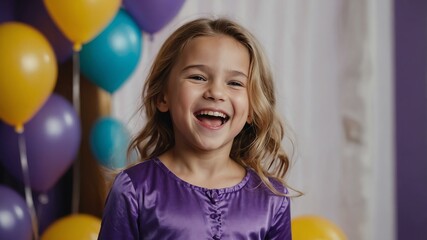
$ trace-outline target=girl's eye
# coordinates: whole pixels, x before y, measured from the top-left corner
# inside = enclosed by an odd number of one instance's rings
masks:
[[[203,76],[197,75],[193,75],[195,76],[190,76],[189,78],[194,80],[201,81],[205,81],[206,80]]]
[[[242,82],[238,81],[230,81],[228,84],[232,86],[243,87],[244,85]]]

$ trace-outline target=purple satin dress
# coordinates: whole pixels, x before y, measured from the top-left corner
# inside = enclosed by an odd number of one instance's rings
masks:
[[[116,240],[131,239],[163,240],[167,239],[180,240],[233,239],[274,239],[291,240],[290,205],[289,198],[275,195],[262,184],[257,174],[252,170],[247,170],[247,174],[241,182],[233,187],[218,189],[208,189],[195,186],[175,176],[157,157],[129,168],[118,174],[107,199],[98,240],[112,239]],[[276,184],[276,189],[287,192],[283,186]]]

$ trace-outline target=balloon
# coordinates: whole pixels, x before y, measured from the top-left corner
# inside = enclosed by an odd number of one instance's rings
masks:
[[[41,237],[41,240],[59,240],[57,239],[66,240],[96,240],[100,231],[101,221],[99,218],[86,214],[74,214],[62,218],[58,220],[48,227]]]
[[[0,3],[0,23],[1,23],[14,20],[14,16],[15,0],[1,0]]]
[[[319,216],[309,215],[293,217],[291,224],[292,232],[292,236],[294,240],[346,240],[347,238],[343,232],[343,231],[338,228],[335,224],[328,220]]]
[[[124,0],[123,4],[125,8],[134,19],[142,30],[151,34],[156,32],[163,28],[167,24],[177,15],[186,0]]]
[[[135,68],[140,58],[142,45],[141,31],[133,20],[124,10],[120,10],[114,19],[104,31],[88,44],[84,45],[80,54],[81,64],[81,72],[94,84],[111,93],[115,92],[128,78]]]
[[[32,228],[31,217],[26,203],[22,197],[17,193],[13,190],[6,186],[0,184],[0,235],[1,239],[32,240]]]
[[[32,27],[26,24],[15,22],[8,22],[0,25],[0,94],[0,117],[7,123],[16,127],[18,131],[22,131],[22,125],[32,118],[44,103],[52,92],[56,82],[57,74],[57,65],[54,53],[47,39],[38,31]]]
[[[72,175],[72,171],[68,171],[55,185],[46,192],[42,192],[32,191],[32,195],[40,234],[45,231],[48,226],[58,219],[71,213],[71,197],[72,189],[71,185]],[[0,163],[0,185],[3,184],[14,190],[22,196],[25,196],[25,185],[20,181],[12,176],[3,167]]]
[[[80,51],[81,45],[91,40],[103,30],[113,18],[119,9],[122,0],[76,0],[68,1],[48,0],[44,0],[44,3],[49,13],[55,22],[69,40],[73,41],[75,51]]]
[[[71,183],[70,178],[66,173],[68,179],[63,177],[52,187],[46,192],[37,192],[33,191],[34,206],[37,214],[38,223],[39,227],[39,232],[42,233],[54,222],[58,219],[67,215],[71,213]]]
[[[79,149],[81,138],[81,128],[79,119],[72,105],[64,98],[56,94],[52,94],[46,103],[27,125],[24,134],[26,142],[28,166],[31,186],[34,191],[45,192],[53,186],[71,165],[75,158]],[[11,175],[23,182],[23,176],[20,161],[18,142],[18,134],[10,127],[0,122],[0,160]]]
[[[42,0],[18,0],[17,3],[16,18],[17,20],[28,24],[34,27],[44,34],[44,35],[49,41],[56,55],[57,60],[62,63],[71,57],[72,53],[72,45],[71,41],[66,38],[53,21],[49,15]]]
[[[127,149],[129,142],[129,133],[125,126],[122,123],[115,119],[110,117],[105,117],[98,120],[93,126],[90,133],[90,148],[93,154],[100,164],[106,167],[111,169],[124,167],[126,164],[126,155]]]

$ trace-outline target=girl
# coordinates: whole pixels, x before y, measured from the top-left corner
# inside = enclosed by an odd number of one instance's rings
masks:
[[[280,239],[291,240],[290,213],[290,203],[287,189],[282,181],[289,167],[289,161],[281,145],[284,129],[275,109],[275,98],[272,76],[256,40],[248,31],[234,22],[226,19],[197,19],[186,24],[175,31],[165,42],[157,55],[144,86],[143,105],[147,119],[146,125],[131,143],[130,150],[137,149],[142,162],[130,167],[118,174],[107,199],[99,239]]]

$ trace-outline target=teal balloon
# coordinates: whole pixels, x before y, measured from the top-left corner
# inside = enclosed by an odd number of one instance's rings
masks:
[[[92,153],[98,162],[103,166],[111,169],[115,169],[125,167],[127,163],[127,150],[130,140],[130,136],[129,132],[125,126],[118,120],[111,117],[105,117],[97,120],[92,127],[89,135],[90,141],[90,148]]]
[[[109,25],[94,39],[83,46],[80,55],[80,65],[82,74],[91,82],[110,93],[113,93],[122,86],[134,71],[139,61],[143,44],[141,31],[135,22],[125,10],[121,9]]]

